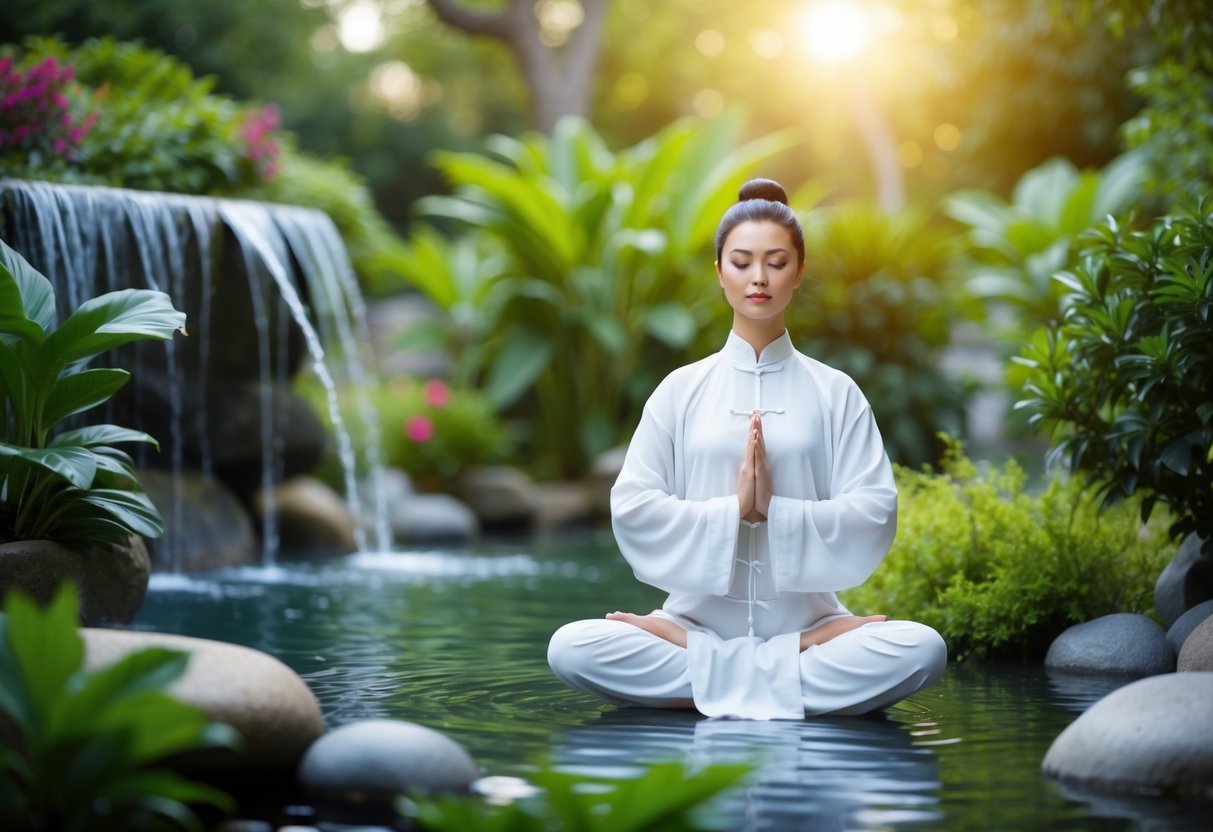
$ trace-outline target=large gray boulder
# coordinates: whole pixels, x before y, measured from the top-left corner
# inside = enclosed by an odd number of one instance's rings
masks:
[[[1202,602],[1213,599],[1213,559],[1201,557],[1202,540],[1193,534],[1185,538],[1175,556],[1157,579],[1154,592],[1156,609],[1165,627],[1170,627],[1188,610]]]
[[[142,537],[130,536],[127,545],[79,549],[48,540],[14,541],[0,545],[0,603],[10,591],[21,591],[41,605],[49,603],[61,583],[67,579],[76,586],[79,599],[81,620],[87,624],[127,623],[134,619],[144,599],[151,570],[150,559]]]
[[[258,517],[264,528],[267,507],[271,504],[274,508],[280,551],[285,556],[307,557],[319,555],[332,556],[356,551],[358,521],[341,496],[326,484],[311,476],[296,476],[271,489],[269,501],[264,491],[259,492],[254,502]]]
[[[478,766],[461,745],[436,730],[408,722],[384,719],[373,719],[348,724],[331,731],[310,747],[299,766],[298,781],[307,793],[316,798],[346,802],[389,801],[397,795],[406,793],[429,794],[448,792],[466,792],[479,774]]]
[[[1044,774],[1078,786],[1117,791],[1151,791],[1213,798],[1213,719],[1209,719],[1213,692],[1213,673],[1187,673],[1156,676],[1131,682],[1096,703],[1060,734],[1045,755],[1042,766]]]
[[[1213,614],[1213,600],[1200,603],[1187,611],[1167,630],[1167,639],[1174,652],[1178,655],[1181,651],[1186,640],[1197,627]]]
[[[1069,628],[1056,638],[1050,647],[1045,659],[1045,666],[1052,670],[1074,673],[1111,674],[1134,676],[1146,676],[1172,672],[1175,668],[1175,655],[1160,627],[1150,619],[1138,614],[1118,613],[1104,616]]]
[[[1177,661],[1177,670],[1181,672],[1213,672],[1213,617],[1209,617],[1197,626],[1185,640]]]
[[[535,483],[523,472],[510,466],[475,466],[464,471],[459,480],[459,495],[485,526],[528,526],[534,521],[538,505]]]
[[[232,566],[260,564],[261,548],[252,518],[245,507],[230,490],[217,479],[194,472],[182,472],[175,477],[171,472],[145,468],[139,472],[140,481],[149,497],[162,515],[165,525],[165,536],[148,544],[154,571],[197,572]]]
[[[300,677],[275,657],[250,648],[211,640],[155,633],[86,628],[81,631],[86,647],[86,669],[93,670],[111,664],[129,653],[152,646],[184,651],[191,655],[186,671],[169,690],[174,696],[201,709],[211,720],[232,726],[244,739],[243,748],[237,753],[221,750],[204,753],[191,760],[192,767],[205,772],[217,772],[293,770],[309,745],[323,733],[324,722],[315,697]]]
[[[389,519],[393,540],[400,542],[466,541],[476,538],[479,532],[479,523],[473,511],[454,497],[444,494],[414,494],[388,507]]]

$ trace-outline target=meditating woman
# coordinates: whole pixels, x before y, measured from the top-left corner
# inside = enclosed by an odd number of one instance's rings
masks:
[[[834,593],[863,582],[881,562],[895,537],[897,497],[890,464],[869,404],[850,377],[794,350],[783,317],[806,271],[803,230],[779,184],[753,179],[722,219],[715,238],[717,278],[733,311],[733,325],[722,351],[670,373],[648,400],[611,495],[612,524],[619,547],[640,580],[670,593],[662,608],[647,615],[619,612],[562,626],[551,639],[547,658],[555,674],[569,685],[616,704],[694,708],[706,715],[762,719],[863,713],[892,704],[936,680],[946,665],[946,647],[934,629],[911,621],[888,621],[884,615],[853,616]]]

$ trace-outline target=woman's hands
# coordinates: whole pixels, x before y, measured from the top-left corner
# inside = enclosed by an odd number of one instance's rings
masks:
[[[771,476],[766,454],[760,414],[755,410],[751,415],[746,448],[739,475],[738,488],[738,496],[741,518],[752,523],[767,519],[773,490]]]
[[[848,615],[833,619],[825,624],[812,630],[800,634],[800,647],[801,653],[811,646],[823,644],[842,634],[871,622],[881,622],[887,620],[887,615],[855,616]]]
[[[671,620],[659,616],[649,615],[642,616],[631,613],[619,612],[614,612],[606,614],[605,619],[626,622],[683,648],[687,647],[687,630]]]

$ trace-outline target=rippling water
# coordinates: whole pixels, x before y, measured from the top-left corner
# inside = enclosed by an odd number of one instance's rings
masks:
[[[330,727],[370,717],[400,718],[436,728],[462,743],[490,777],[521,778],[547,759],[564,769],[623,778],[647,763],[674,758],[698,763],[752,761],[757,767],[746,784],[706,808],[715,826],[731,830],[879,830],[904,828],[942,830],[1203,830],[1209,827],[1202,807],[1156,799],[1106,796],[1067,790],[1039,775],[1040,760],[1056,735],[1090,704],[1115,687],[1104,680],[1047,676],[1040,667],[953,664],[941,682],[878,715],[768,722],[702,719],[691,713],[614,708],[566,688],[549,673],[545,657],[547,638],[561,623],[617,609],[647,611],[660,604],[661,593],[635,582],[608,535],[488,545],[471,550],[423,551],[364,554],[322,563],[227,571],[196,577],[155,576],[135,627],[246,644],[280,658],[303,677],[317,697]]]

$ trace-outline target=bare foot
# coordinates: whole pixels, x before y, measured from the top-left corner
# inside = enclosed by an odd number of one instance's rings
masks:
[[[834,619],[819,627],[800,634],[800,648],[802,652],[811,646],[824,644],[842,634],[871,622],[881,622],[887,620],[887,615],[873,615],[869,616],[845,616]]]
[[[623,612],[614,612],[606,614],[605,618],[630,624],[683,648],[687,647],[687,632],[685,628],[668,619],[659,616],[649,615],[644,616]]]

